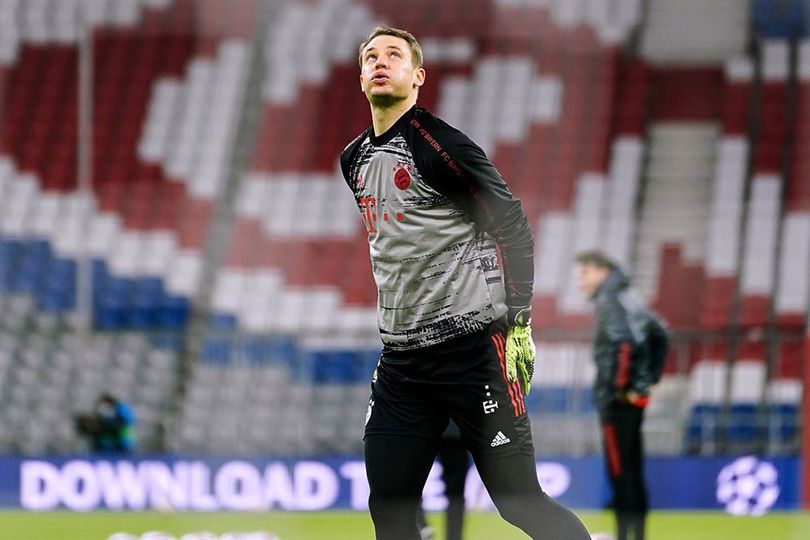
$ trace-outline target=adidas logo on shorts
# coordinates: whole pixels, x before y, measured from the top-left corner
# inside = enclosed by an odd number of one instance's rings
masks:
[[[491,447],[495,447],[503,445],[512,442],[508,437],[506,437],[502,431],[499,431],[494,438],[491,443]]]

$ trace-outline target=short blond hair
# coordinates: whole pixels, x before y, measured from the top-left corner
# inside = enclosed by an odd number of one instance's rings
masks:
[[[382,35],[392,36],[400,38],[406,41],[411,51],[412,57],[412,65],[417,69],[423,67],[423,56],[421,47],[414,35],[407,31],[393,27],[384,25],[376,27],[360,45],[358,51],[358,61],[361,68],[363,64],[363,52],[366,46],[375,38]]]

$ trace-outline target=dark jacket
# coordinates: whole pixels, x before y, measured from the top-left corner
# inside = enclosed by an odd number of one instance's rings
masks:
[[[592,299],[595,305],[595,332],[593,352],[597,368],[594,395],[597,408],[602,412],[612,403],[626,401],[626,392],[632,391],[642,397],[634,405],[642,407],[647,404],[650,388],[657,378],[655,367],[652,363],[652,354],[646,336],[652,324],[663,325],[653,314],[642,306],[635,292],[629,288],[629,280],[621,269],[615,267],[597,290]]]

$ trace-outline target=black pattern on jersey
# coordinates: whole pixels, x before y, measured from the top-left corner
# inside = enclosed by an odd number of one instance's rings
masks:
[[[414,161],[405,141],[401,136],[393,138],[389,143],[379,146],[373,145],[368,139],[364,140],[359,151],[358,157],[352,166],[351,173],[351,177],[353,181],[353,189],[356,196],[358,191],[357,182],[359,172],[364,166],[368,165],[375,156],[380,153],[384,153],[395,156],[401,161],[407,164],[415,171]]]
[[[402,203],[405,209],[433,207],[445,205],[449,200],[446,196],[438,195],[433,196],[403,198]]]
[[[403,331],[393,332],[381,329],[384,342],[393,350],[410,349],[427,346],[457,336],[485,329],[489,323],[481,316],[493,308],[489,303],[483,309],[470,311],[459,315],[452,315],[452,309],[464,304],[465,298],[450,294],[434,297],[427,301],[415,303],[399,310],[404,312],[420,308],[421,317],[413,322],[414,327]],[[490,246],[491,251],[480,253],[476,250],[470,251],[469,244],[465,242],[452,244],[444,249],[417,257],[407,257],[400,260],[403,266],[418,267],[422,269],[412,282],[405,285],[406,288],[425,289],[441,291],[453,289],[452,283],[458,279],[463,279],[471,272],[483,272],[488,283],[500,282],[501,277],[497,265],[497,258],[494,254],[495,243],[490,240],[481,244]],[[491,259],[495,261],[494,268],[490,268],[483,261]],[[386,337],[396,338],[396,346],[386,342]],[[390,306],[380,306],[386,310],[398,310]],[[493,273],[493,277],[487,278],[487,273]]]
[[[392,350],[409,350],[428,346],[443,342],[455,337],[485,330],[490,323],[480,320],[481,311],[473,311],[468,313],[444,318],[422,325],[418,328],[406,330],[395,334],[381,328],[380,331],[383,342]],[[393,347],[386,338],[397,336],[397,344]],[[486,307],[491,310],[491,305]]]

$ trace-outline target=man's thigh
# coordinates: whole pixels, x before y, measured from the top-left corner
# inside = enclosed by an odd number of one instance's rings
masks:
[[[371,391],[365,425],[365,438],[374,435],[413,437],[421,438],[437,443],[449,420],[447,412],[438,407],[423,384],[403,376],[394,369],[389,369],[381,364],[376,371],[371,384]]]
[[[464,442],[474,456],[496,456],[520,453],[533,455],[534,451],[532,441],[530,424],[526,411],[523,392],[519,382],[509,382],[506,375],[505,358],[505,339],[502,333],[496,332],[491,337],[488,346],[477,349],[478,361],[469,363],[470,368],[459,374],[457,382],[442,387],[441,400],[459,427]]]
[[[437,453],[441,435],[449,421],[447,414],[432,405],[421,384],[416,383],[392,370],[379,366],[372,381],[370,401],[366,417],[364,446],[367,475],[373,494],[383,497],[400,497],[419,496]]]
[[[396,435],[372,434],[365,437],[364,445],[365,463],[368,481],[374,497],[393,498],[402,497],[404,502],[411,497],[419,498],[438,451],[438,442],[419,437]]]

